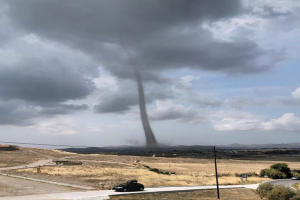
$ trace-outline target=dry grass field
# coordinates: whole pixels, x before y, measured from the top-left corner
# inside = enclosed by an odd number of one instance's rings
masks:
[[[46,149],[26,148],[20,148],[20,150],[14,151],[0,151],[0,168],[2,167],[6,167],[24,165],[37,161],[41,159],[50,158],[59,158],[77,155],[75,154],[61,151],[57,150]]]
[[[215,190],[197,190],[199,191],[179,192],[170,192],[162,193],[142,194],[134,195],[114,196],[110,196],[110,200],[133,200],[137,199],[142,200],[170,200],[168,199],[177,200],[200,200],[198,199],[204,200],[208,200],[217,199],[216,195],[217,195]],[[238,188],[240,189],[232,189],[220,190],[220,196],[222,200],[260,200],[259,196],[252,190],[250,189]]]
[[[42,167],[39,174],[36,168],[31,168],[5,171],[6,173],[15,174],[36,178],[74,184],[78,184],[100,188],[100,183],[105,183],[105,189],[109,189],[113,186],[131,179],[137,179],[147,187],[158,186],[182,186],[205,185],[211,185],[215,184],[214,169],[214,163],[213,159],[179,158],[148,157],[126,156],[95,154],[82,154],[64,153],[60,151],[54,150],[37,149],[27,148],[26,150],[11,152],[0,152],[0,157],[2,166],[13,165],[18,165],[28,163],[40,159],[44,159],[43,155],[55,158],[68,157],[69,160],[83,161],[83,165],[71,166],[62,166],[58,165],[54,166]],[[244,184],[257,183],[269,180],[270,179],[255,177],[249,177],[247,181],[241,182],[240,178],[235,176],[235,173],[245,173],[252,172],[259,173],[261,169],[267,168],[278,161],[237,160],[227,159],[218,159],[218,172],[222,175],[219,179],[219,183],[224,185],[237,184]],[[171,175],[161,174],[148,170],[151,168],[156,168],[161,171],[166,172],[175,172],[177,175]],[[287,162],[292,169],[300,169],[300,162]]]
[[[84,185],[100,188],[100,183],[106,183],[105,189],[109,189],[114,185],[129,179],[137,179],[147,187],[156,186],[181,186],[204,185],[211,185],[215,184],[213,159],[174,158],[143,157],[108,155],[95,154],[91,155],[79,155],[71,159],[81,161],[85,164],[81,166],[65,166],[43,167],[40,174],[36,174],[36,169],[22,169],[12,172],[19,174],[37,178],[44,178],[48,180],[58,180],[70,183],[75,182],[79,182]],[[254,172],[259,173],[261,169],[266,168],[279,161],[226,160],[221,158],[218,162],[218,172],[226,175],[219,178],[219,183],[224,185],[235,184],[244,184],[255,183],[270,180],[265,178],[253,177],[248,178],[248,181],[241,182],[240,178],[233,175],[236,173],[241,173]],[[171,175],[159,174],[149,170],[146,166],[164,171],[174,171],[177,175]],[[288,162],[290,167],[300,169],[300,163],[294,162]]]
[[[0,151],[0,168],[2,167],[6,167],[22,165],[28,164],[43,158],[42,156],[32,153],[32,152],[20,150],[21,151]]]

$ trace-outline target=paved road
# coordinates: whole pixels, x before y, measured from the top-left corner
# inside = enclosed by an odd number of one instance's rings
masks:
[[[93,191],[81,192],[58,193],[56,194],[36,195],[26,196],[14,197],[10,197],[0,198],[0,200],[72,200],[96,200],[94,199],[100,200],[109,199],[109,195],[127,194],[140,193],[150,193],[165,192],[184,191],[199,190],[212,189],[216,189],[216,186],[194,186],[192,187],[165,187],[149,188],[145,188],[145,191],[139,192],[117,192],[110,190]],[[253,184],[251,185],[236,185],[220,186],[221,189],[232,188],[249,188],[253,189],[257,188],[258,184]]]
[[[289,187],[294,190],[296,189],[290,186],[292,185],[292,184],[300,182],[300,180],[283,179],[282,179],[278,180],[276,180],[268,182],[269,183],[276,185],[280,185],[282,186]]]

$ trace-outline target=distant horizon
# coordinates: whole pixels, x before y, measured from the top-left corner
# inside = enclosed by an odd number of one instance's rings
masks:
[[[43,147],[45,149],[54,149],[61,150],[59,149],[78,148],[118,148],[122,147],[127,148],[125,147],[150,148],[145,145],[136,146],[132,145],[119,145],[113,146],[115,145],[103,146],[83,146],[77,145],[79,146],[66,145],[62,145],[56,144],[56,146],[50,146],[50,144],[45,145],[41,144],[37,145],[24,144],[8,143],[1,143],[0,141],[0,145],[11,145],[20,147],[33,148],[39,148]],[[285,148],[284,145],[292,145],[299,146],[298,148],[300,148],[300,144],[299,142],[294,142],[292,143],[259,143],[247,144],[237,143],[218,145],[208,144],[182,145],[160,145],[154,148],[160,148],[177,147],[182,146],[187,147],[200,146],[207,147],[211,147],[216,146],[216,148],[221,147],[230,147],[243,146],[247,147],[256,146],[262,146],[257,148],[264,148],[263,146],[270,146],[274,145],[279,146],[281,145],[283,147],[277,147],[280,148]],[[292,148],[296,148],[298,147],[290,147]],[[57,148],[60,146],[62,148]]]

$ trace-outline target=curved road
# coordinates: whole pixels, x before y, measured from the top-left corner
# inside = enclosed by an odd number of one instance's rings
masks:
[[[288,187],[294,190],[297,190],[291,186],[291,185],[295,183],[299,183],[300,181],[300,180],[283,179],[281,179],[279,180],[277,180],[266,182],[269,183],[270,183],[274,185],[280,185],[286,187]]]

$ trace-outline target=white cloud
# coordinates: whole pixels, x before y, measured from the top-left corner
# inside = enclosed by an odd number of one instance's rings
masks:
[[[233,131],[231,130],[242,131],[253,130],[260,129],[261,121],[256,119],[245,119],[229,118],[225,118],[220,121],[212,120],[211,121],[211,122],[216,130],[221,131]]]
[[[195,77],[191,75],[187,75],[187,76],[180,77],[179,79],[179,83],[183,85],[183,86],[190,87],[192,86],[191,80],[192,81],[200,78],[196,77]]]
[[[38,121],[35,125],[29,126],[27,128],[35,131],[38,133],[42,134],[59,135],[70,135],[79,133],[75,130],[74,130],[76,127],[76,123],[70,119],[65,117],[55,117],[57,118],[46,119]]]
[[[287,131],[296,132],[300,132],[300,119],[297,117],[296,117],[294,113],[286,113],[281,117],[277,119],[273,119],[268,122],[262,123],[262,128],[265,130],[276,130]]]
[[[292,97],[295,98],[300,99],[300,87],[298,88],[293,92],[292,93]]]
[[[231,111],[224,111],[211,115],[211,123],[216,130],[221,131],[239,131],[262,130],[284,131],[295,132],[300,132],[300,118],[296,117],[294,113],[286,113],[281,117],[277,119],[272,119],[268,122],[264,122],[261,117],[257,116],[251,114],[246,112],[230,110]]]

